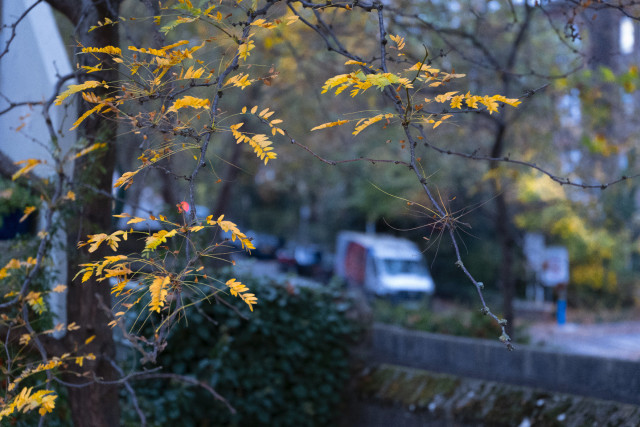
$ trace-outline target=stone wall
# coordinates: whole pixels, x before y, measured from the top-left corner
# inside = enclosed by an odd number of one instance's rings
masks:
[[[640,362],[554,352],[523,345],[517,346],[516,351],[510,352],[498,342],[406,330],[395,326],[376,324],[373,328],[366,358],[369,363],[386,363],[451,374],[459,376],[537,388],[553,392],[567,393],[632,404],[640,406]]]

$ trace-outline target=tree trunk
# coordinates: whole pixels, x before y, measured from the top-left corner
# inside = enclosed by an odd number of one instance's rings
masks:
[[[514,240],[510,224],[510,216],[504,191],[500,186],[498,182],[498,176],[493,181],[496,194],[495,201],[496,212],[495,219],[495,230],[500,246],[501,256],[501,260],[498,279],[503,298],[503,316],[507,323],[506,329],[508,334],[513,338],[513,325],[515,318],[513,307],[513,301],[515,294],[515,281],[513,275],[513,262]],[[504,136],[506,129],[505,123],[499,123],[492,149],[491,156],[495,158],[501,157],[504,150]],[[500,165],[496,162],[493,162],[489,165],[491,170],[497,169]]]
[[[77,240],[86,240],[87,234],[110,232],[112,204],[111,198],[100,193],[110,194],[115,160],[114,138],[117,133],[117,126],[115,121],[91,115],[78,127],[78,140],[84,147],[100,141],[107,143],[107,149],[99,154],[80,157],[74,165],[73,181],[78,199],[83,201],[83,205],[75,207],[66,224],[68,259],[67,269],[69,278],[67,300],[67,322],[76,324],[81,328],[64,336],[63,347],[68,351],[78,351],[79,355],[94,353],[95,361],[84,359],[83,366],[71,363],[63,380],[78,386],[68,386],[68,392],[74,426],[109,427],[120,425],[118,386],[99,383],[117,379],[118,373],[112,365],[115,361],[115,346],[112,329],[108,326],[111,303],[109,283],[99,283],[91,279],[82,284],[80,278],[72,281],[82,263],[94,262],[107,254],[108,247],[90,254],[86,249],[76,250]],[[89,27],[108,17],[116,22],[121,0],[47,0],[51,5],[66,15],[76,27],[76,37],[83,46],[98,47],[108,45],[119,46],[118,26],[108,26],[89,32]],[[117,72],[106,68],[93,78],[109,82],[118,80]],[[79,55],[74,59],[83,65],[96,61],[91,55]],[[80,115],[90,107],[79,100]],[[90,336],[96,336],[89,344],[84,344]],[[89,189],[79,184],[94,187]]]

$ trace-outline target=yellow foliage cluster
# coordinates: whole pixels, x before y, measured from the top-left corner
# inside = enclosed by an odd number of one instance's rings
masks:
[[[32,393],[33,387],[24,387],[18,395],[11,401],[7,404],[0,406],[0,421],[4,418],[11,415],[15,412],[20,412],[25,413],[39,407],[38,413],[43,416],[47,413],[51,413],[55,406],[55,402],[57,395],[53,390],[40,390]]]
[[[15,258],[10,260],[5,266],[0,269],[0,280],[5,278],[10,275],[9,270],[14,270],[24,268],[28,269],[36,264],[36,259],[32,257],[28,257],[27,261],[21,261]]]
[[[239,240],[241,243],[242,247],[248,251],[255,248],[251,240],[243,233],[239,229],[236,224],[230,221],[224,220],[224,215],[222,215],[216,220],[214,220],[212,214],[206,218],[206,223],[212,225],[216,224],[225,232],[231,232],[232,236],[232,241]]]
[[[582,264],[572,265],[571,272],[571,280],[573,284],[580,286],[586,286],[592,289],[597,290],[603,289],[612,292],[616,290],[618,284],[616,272],[606,270],[601,260],[594,260],[591,262]]]
[[[284,120],[278,119],[269,120],[270,118],[275,112],[270,110],[269,108],[265,108],[258,113],[258,106],[251,107],[250,114],[255,115],[271,128],[272,135],[276,136],[276,133],[283,135],[285,135],[284,130],[276,126],[277,124],[281,124]],[[241,109],[241,114],[247,114],[247,108],[246,106]]]
[[[167,286],[170,282],[170,276],[156,276],[153,280],[149,286],[149,290],[151,295],[150,310],[154,311],[159,313],[164,305],[168,293]]]
[[[269,160],[275,159],[278,155],[274,152],[270,141],[266,135],[262,134],[254,134],[253,136],[249,136],[245,133],[238,130],[245,123],[241,122],[230,126],[230,129],[237,143],[248,143],[253,149],[256,155],[264,161],[265,166]]]
[[[432,88],[442,86],[456,78],[463,78],[465,74],[445,73],[424,63],[417,63],[406,69],[404,73],[415,73],[413,80],[393,73],[375,70],[368,64],[360,61],[350,60],[345,62],[345,65],[357,65],[373,72],[356,71],[346,74],[340,74],[326,80],[322,88],[322,93],[326,93],[333,89],[336,96],[349,88],[353,88],[349,94],[353,97],[364,92],[372,86],[382,90],[392,85],[397,93],[404,88],[407,98],[406,103],[403,107],[406,113],[403,120],[409,122],[416,114],[420,120],[433,125],[434,129],[453,116],[452,114],[417,114],[424,108],[424,104],[414,105],[408,89],[414,89],[414,81],[421,82]],[[440,103],[450,103],[450,107],[454,109],[462,109],[463,101],[469,109],[479,109],[479,105],[483,105],[490,114],[497,112],[501,103],[516,107],[520,104],[519,100],[506,97],[502,95],[486,96],[473,95],[469,92],[465,94],[458,94],[458,91],[451,91],[442,94],[436,95],[434,99],[424,98],[425,104],[434,101]],[[357,135],[368,126],[381,120],[392,118],[392,114],[386,113],[359,120],[352,135]],[[348,122],[348,120],[338,120],[312,127],[312,131],[341,125]],[[391,35],[391,39],[395,42],[398,50],[402,50],[405,46],[404,38]]]
[[[109,235],[102,233],[94,235],[89,235],[87,242],[80,242],[79,246],[90,245],[89,250],[94,252],[105,241],[114,251],[118,249],[119,236],[123,236],[133,233],[139,233],[147,236],[145,240],[145,248],[142,255],[146,260],[135,255],[120,255],[106,256],[101,260],[91,263],[81,264],[82,269],[75,276],[82,275],[82,283],[95,276],[99,282],[113,277],[115,281],[111,286],[111,293],[118,297],[123,297],[119,304],[129,309],[142,300],[142,295],[132,303],[125,302],[134,294],[148,291],[150,296],[148,307],[149,311],[159,313],[161,312],[171,294],[185,284],[184,277],[193,272],[190,268],[174,276],[167,271],[162,263],[150,258],[154,251],[171,237],[180,236],[187,239],[187,233],[193,233],[198,232],[209,226],[216,227],[225,232],[230,232],[232,241],[239,241],[244,249],[248,251],[255,248],[251,240],[243,233],[239,229],[235,223],[224,219],[224,215],[215,220],[210,216],[206,218],[206,225],[195,224],[190,226],[180,225],[167,220],[162,214],[157,218],[151,214],[148,219],[153,220],[158,220],[174,228],[170,230],[162,230],[152,233],[119,230]],[[141,279],[138,284],[130,282],[130,278],[133,273],[130,266],[136,262],[143,262],[149,267],[153,267],[154,272],[147,272],[139,271],[135,272]],[[246,289],[234,287],[235,296],[242,298],[250,307],[257,303],[257,298],[252,294],[246,293]],[[148,218],[136,217],[124,213],[114,216],[120,218],[128,218],[127,225],[146,221]],[[118,321],[114,320],[109,325],[114,327]],[[130,287],[125,292],[125,287],[131,283]],[[121,311],[116,317],[125,313]],[[201,278],[207,278],[205,273]],[[82,362],[82,358],[77,361]]]
[[[67,89],[59,95],[58,95],[54,101],[54,105],[61,105],[63,101],[71,95],[85,90],[102,86],[106,88],[109,88],[105,81],[101,82],[93,80],[89,80],[82,84],[69,85]]]
[[[91,253],[97,250],[104,241],[113,251],[116,251],[118,247],[118,242],[122,240],[117,236],[122,236],[122,239],[126,241],[127,239],[127,232],[122,230],[118,230],[108,235],[104,233],[100,233],[95,235],[88,235],[89,239],[85,242],[81,241],[77,244],[79,248],[90,244],[89,251]]]
[[[185,96],[176,100],[174,103],[168,110],[168,112],[178,112],[178,110],[182,108],[189,107],[196,109],[204,108],[208,108],[210,105],[210,101],[207,99],[203,99],[191,96]]]
[[[235,87],[239,87],[242,90],[247,87],[251,85],[255,80],[249,79],[247,74],[240,73],[231,77],[225,82],[225,86],[231,85]]]
[[[54,358],[45,363],[41,363],[32,368],[28,368],[22,371],[20,375],[16,378],[7,386],[7,390],[11,392],[16,388],[19,383],[28,377],[44,371],[52,370],[59,367],[63,364],[63,359],[69,355],[67,353],[60,358]]]
[[[160,244],[167,242],[167,239],[172,237],[176,235],[178,230],[174,229],[170,231],[165,230],[161,230],[155,233],[146,238],[145,245],[145,250],[152,251],[157,249]]]
[[[106,46],[104,47],[86,47],[82,48],[82,53],[106,53],[110,55],[117,56],[121,56],[122,52],[120,48],[112,46]]]
[[[249,289],[245,285],[240,282],[238,282],[233,278],[226,282],[226,286],[230,287],[230,292],[233,296],[237,296],[241,298],[249,307],[252,312],[253,310],[253,305],[257,303],[257,299],[253,293],[248,293]]]
[[[357,71],[346,74],[341,74],[326,80],[322,88],[322,94],[334,89],[335,96],[341,93],[348,88],[353,87],[349,95],[353,97],[364,92],[371,87],[375,87],[381,90],[388,86],[395,84],[405,88],[413,88],[410,80],[388,72],[387,73],[381,72],[370,74],[365,74],[361,71]],[[354,62],[346,62],[351,65]]]

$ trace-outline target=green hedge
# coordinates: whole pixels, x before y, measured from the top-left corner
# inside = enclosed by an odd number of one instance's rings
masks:
[[[253,278],[241,279],[258,297],[259,301],[252,314],[243,302],[227,295],[224,299],[234,304],[250,320],[245,320],[222,304],[201,304],[198,311],[191,310],[187,320],[174,332],[158,363],[168,371],[191,376],[209,383],[238,411],[234,416],[202,388],[169,381],[150,381],[134,384],[141,407],[150,425],[206,426],[316,426],[331,425],[339,413],[341,392],[349,377],[349,345],[357,330],[355,324],[345,317],[350,306],[336,289],[295,288]],[[139,421],[127,395],[123,393],[124,415],[128,425],[138,425]]]

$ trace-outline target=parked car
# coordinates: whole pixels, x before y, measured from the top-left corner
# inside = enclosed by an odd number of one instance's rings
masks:
[[[343,279],[351,286],[364,289],[366,292],[381,296],[418,298],[432,295],[435,290],[434,282],[425,263],[421,252],[416,244],[408,240],[385,235],[360,233],[345,231],[338,234],[336,250],[334,274]]]

